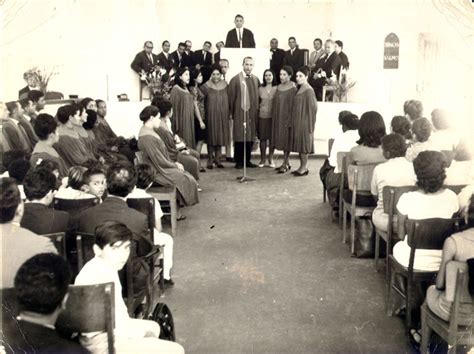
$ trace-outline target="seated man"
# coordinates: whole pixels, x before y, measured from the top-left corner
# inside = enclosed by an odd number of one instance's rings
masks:
[[[75,280],[75,285],[87,285],[113,282],[115,287],[115,349],[117,353],[133,352],[140,353],[184,353],[183,347],[177,343],[158,339],[161,330],[157,322],[130,318],[121,295],[122,293],[121,284],[117,272],[123,268],[129,256],[132,237],[132,231],[123,224],[117,221],[107,221],[95,227],[95,243],[93,247],[95,257],[85,264]],[[84,346],[94,352],[99,352],[106,349],[107,339],[105,333],[82,333],[80,340]]]
[[[51,253],[42,253],[32,257],[23,263],[16,274],[14,281],[17,301],[20,308],[20,315],[15,318],[4,318],[3,325],[4,340],[10,350],[15,353],[89,353],[89,351],[74,341],[64,338],[55,330],[55,323],[60,313],[65,307],[71,274],[68,265],[62,257]],[[6,310],[2,316],[7,317]]]
[[[322,101],[322,96],[323,86],[327,84],[328,80],[336,80],[339,78],[341,66],[341,60],[339,56],[335,51],[335,42],[329,38],[325,43],[325,54],[321,55],[313,71],[314,72],[308,81],[313,88],[315,92],[318,101]]]
[[[13,286],[14,276],[24,261],[37,254],[47,252],[58,253],[51,241],[44,237],[37,235],[26,229],[19,226],[21,220],[23,215],[23,204],[20,197],[20,193],[16,184],[12,178],[0,178],[0,189],[1,193],[0,202],[0,232],[2,240],[2,273],[0,283],[0,288],[8,288]]]
[[[24,214],[20,225],[39,235],[62,232],[67,232],[70,218],[68,212],[55,210],[49,207],[53,200],[56,186],[56,178],[52,172],[44,168],[34,168],[29,171],[26,176],[24,182],[24,189],[27,201],[24,205]]]

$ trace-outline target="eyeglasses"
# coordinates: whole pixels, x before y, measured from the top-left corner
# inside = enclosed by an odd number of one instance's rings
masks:
[[[149,47],[151,46],[146,46],[147,49],[153,49],[152,45],[151,47]]]

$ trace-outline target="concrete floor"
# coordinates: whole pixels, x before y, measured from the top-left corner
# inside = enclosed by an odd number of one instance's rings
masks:
[[[290,174],[280,175],[268,168],[249,169],[249,174],[258,180],[241,185],[234,179],[242,173],[227,164],[225,170],[215,169],[202,174],[201,185],[204,190],[200,195],[200,204],[182,211],[188,218],[180,222],[175,243],[173,277],[176,283],[175,287],[167,291],[163,301],[171,307],[175,320],[177,339],[189,353],[367,353],[405,353],[413,351],[404,334],[402,319],[385,317],[385,285],[384,272],[375,273],[373,260],[351,258],[348,245],[342,244],[338,226],[330,221],[329,206],[322,203],[322,188],[318,173],[322,159],[310,159],[310,176],[297,178]],[[292,160],[293,169],[298,168],[298,161]]]

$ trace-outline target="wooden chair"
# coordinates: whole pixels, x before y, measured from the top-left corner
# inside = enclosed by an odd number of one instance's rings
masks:
[[[426,300],[421,308],[422,330],[422,334],[421,353],[428,353],[429,340],[433,331],[437,333],[442,339],[448,343],[449,348],[448,352],[456,353],[456,345],[461,345],[474,346],[474,296],[468,293],[468,286],[469,277],[467,271],[467,262],[450,261],[447,265],[446,280],[448,283],[448,275],[453,274],[455,279],[455,284],[450,288],[454,288],[454,294],[448,294],[449,283],[446,284],[446,298],[452,301],[450,316],[448,323],[440,318],[429,309]],[[472,319],[470,324],[466,325],[460,325],[459,320],[459,310],[460,306],[471,307]]]
[[[60,210],[69,212],[72,215],[76,215],[80,214],[84,210],[99,204],[100,202],[99,198],[93,198],[74,200],[65,199],[57,198],[53,198],[53,206],[55,210]]]
[[[114,287],[114,283],[105,283],[99,284],[83,286],[71,285],[68,290],[68,296],[66,304],[66,308],[60,315],[57,321],[56,327],[67,333],[107,332],[108,353],[115,354],[114,341],[114,326],[115,318]]]
[[[447,238],[459,229],[459,224],[460,220],[455,218],[451,219],[433,218],[421,220],[413,220],[407,219],[405,225],[407,232],[408,244],[411,249],[408,269],[400,264],[392,255],[388,256],[388,260],[390,269],[390,282],[388,287],[387,304],[387,316],[393,315],[392,302],[393,293],[395,292],[405,300],[406,312],[406,325],[407,331],[412,328],[411,313],[413,308],[412,304],[413,288],[414,283],[431,282],[438,271],[420,271],[413,268],[415,257],[416,249],[438,250],[442,249],[445,239]],[[406,293],[396,286],[396,275],[402,276],[406,281]],[[405,234],[400,230],[400,234]]]
[[[332,148],[334,141],[334,139],[332,138],[328,140],[328,153],[326,157],[327,158],[329,158]],[[327,199],[327,191],[325,183],[323,181],[323,202],[325,203]]]
[[[128,206],[143,213],[147,216],[149,232],[152,241],[154,241],[155,219],[155,202],[154,198],[128,198],[127,201]],[[158,283],[161,291],[163,292],[164,288],[164,279],[163,268],[164,270],[163,261],[163,254],[164,253],[160,252],[159,257],[159,264],[157,267],[154,263],[149,265],[157,272],[153,272],[152,276],[152,280],[153,284],[158,278]]]
[[[78,273],[82,269],[85,263],[86,263],[94,257],[93,246],[95,242],[95,235],[81,232],[78,232],[76,235],[77,262],[78,268]]]
[[[41,235],[41,236],[49,238],[53,243],[57,249],[59,254],[64,258],[67,259],[66,242],[66,236],[65,232],[60,232],[58,233],[45,234]]]
[[[340,180],[338,195],[339,209],[339,227],[342,228],[343,220],[343,194],[345,186],[347,173],[347,166],[348,156],[349,152],[338,152],[337,155],[337,161],[338,169],[341,173]],[[345,240],[342,241],[345,243]]]
[[[376,165],[374,163],[369,165],[349,165],[347,169],[348,185],[349,190],[352,191],[352,199],[350,203],[344,200],[343,195],[342,196],[343,210],[343,218],[342,235],[343,243],[346,243],[347,223],[347,214],[351,214],[351,253],[354,253],[355,243],[355,218],[365,216],[372,213],[374,206],[358,206],[356,202],[358,195],[363,196],[372,196],[371,191],[371,182],[373,171]]]

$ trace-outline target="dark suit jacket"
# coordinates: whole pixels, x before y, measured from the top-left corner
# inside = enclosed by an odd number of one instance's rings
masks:
[[[27,86],[25,87],[20,90],[19,91],[19,99],[27,98],[28,93],[30,90],[29,86]]]
[[[208,52],[205,59],[204,60],[204,55],[202,50],[198,51],[194,51],[194,65],[200,64],[201,66],[201,72],[203,76],[203,82],[204,82],[208,81],[211,75],[212,57],[212,53]]]
[[[215,64],[219,64],[220,58],[221,60],[221,54],[219,50],[218,52],[214,53],[213,58],[213,63]]]
[[[242,35],[242,48],[254,48],[256,47],[253,33],[249,30],[245,28],[243,28]],[[227,35],[225,43],[225,47],[228,48],[240,48],[240,46],[238,36],[235,28],[234,28],[228,32]]]
[[[304,65],[304,51],[296,47],[293,53],[294,54],[291,54],[291,50],[286,51],[284,56],[283,65],[288,65],[292,67],[294,72],[292,78],[294,80],[296,76],[296,71],[301,67]]]
[[[24,203],[24,213],[21,222],[21,226],[39,235],[69,231],[70,223],[70,217],[68,212],[51,209],[44,205],[39,203]]]
[[[319,58],[318,62],[316,63],[315,70],[321,69],[326,72],[326,78],[330,78],[333,71],[336,75],[338,79],[339,77],[341,66],[341,60],[339,56],[336,52],[333,52],[327,59],[326,55]]]
[[[31,118],[31,121],[29,121],[23,116],[19,116],[18,121],[19,121],[19,125],[23,128],[27,135],[32,147],[34,148],[34,147],[38,141],[39,140],[34,130],[33,124],[34,122],[34,118]]]
[[[112,220],[124,223],[134,234],[134,240],[137,241],[137,255],[142,256],[150,252],[152,247],[152,244],[147,236],[148,224],[146,215],[134,209],[129,208],[125,201],[117,197],[110,196],[105,199],[103,203],[82,212],[79,218],[79,231],[94,234],[96,226],[97,226],[105,221]]]
[[[169,72],[173,66],[173,60],[170,53],[169,52],[168,57],[167,59],[163,52],[162,52],[158,54],[158,59],[159,65],[163,67]]]
[[[175,51],[171,53],[170,56],[173,62],[173,66],[176,70],[176,68],[184,67],[186,66],[185,62],[186,62],[184,54],[183,55],[181,59],[182,60],[179,60],[178,53],[179,52]]]
[[[194,66],[195,65],[194,58],[194,52],[192,51],[189,52],[191,53],[184,52],[183,57],[184,62],[184,66],[190,67],[189,68]]]
[[[279,73],[283,65],[285,56],[285,51],[282,49],[277,48],[275,51],[271,50],[272,56],[270,60],[270,69],[274,72],[279,82]]]
[[[153,62],[151,62],[148,56],[145,52],[146,51],[142,51],[137,54],[131,64],[131,67],[135,72],[140,73],[143,69],[143,71],[148,72],[152,69],[153,66],[158,64],[158,56],[152,53]]]
[[[347,70],[348,68],[349,70],[349,61],[347,56],[344,52],[340,52],[338,55],[340,59],[342,67],[343,68]]]

